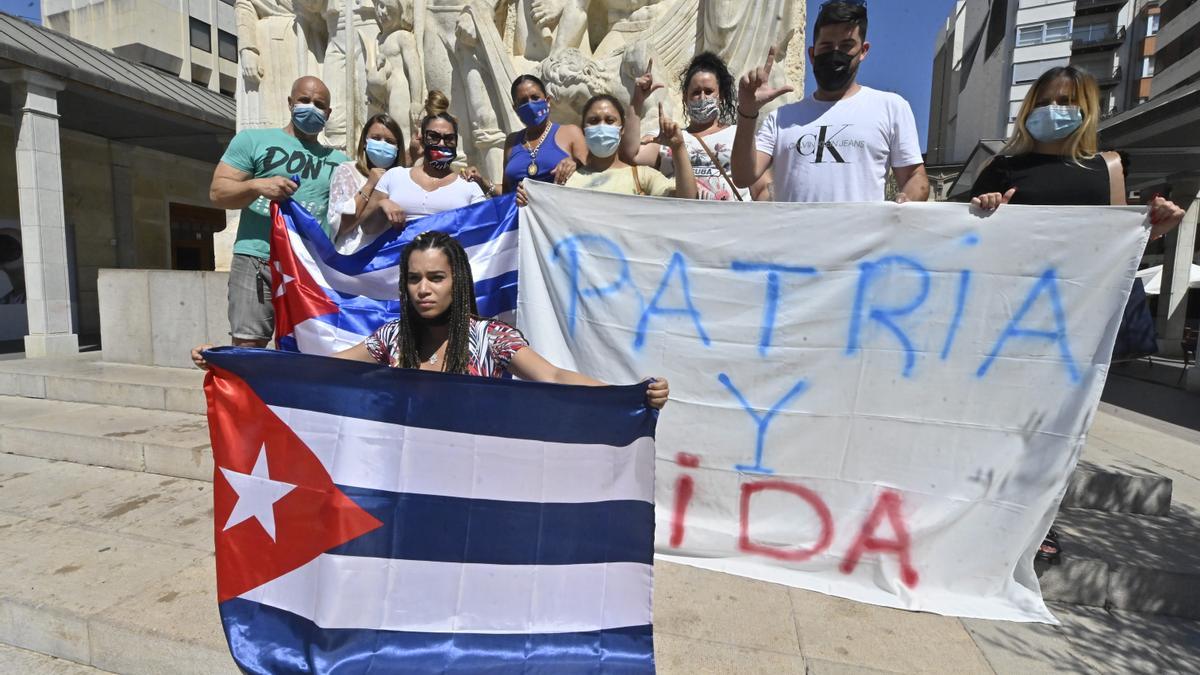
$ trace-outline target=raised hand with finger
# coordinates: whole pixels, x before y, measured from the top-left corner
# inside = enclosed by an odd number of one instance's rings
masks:
[[[634,86],[631,96],[631,108],[635,115],[641,116],[644,112],[644,103],[654,92],[665,87],[665,84],[655,79],[653,75],[653,58],[648,60],[645,73],[637,78],[634,82]]]
[[[653,142],[666,145],[674,150],[684,145],[684,140],[679,124],[670,118],[664,110],[662,102],[658,103],[658,113],[660,128],[658,135]]]
[[[755,118],[763,106],[786,94],[793,92],[795,88],[790,85],[786,85],[782,87],[773,87],[770,82],[770,75],[775,62],[776,48],[771,46],[764,65],[751,70],[744,75],[739,82],[738,91],[738,114],[745,118]]]

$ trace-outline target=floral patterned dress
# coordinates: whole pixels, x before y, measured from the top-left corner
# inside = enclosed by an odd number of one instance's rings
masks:
[[[478,319],[473,317],[471,321],[468,366],[467,375],[495,378],[503,377],[513,356],[521,349],[527,347],[528,343],[519,330],[504,323],[493,319]],[[402,355],[398,342],[401,322],[397,319],[386,323],[374,332],[366,341],[367,350],[377,362],[399,368]]]

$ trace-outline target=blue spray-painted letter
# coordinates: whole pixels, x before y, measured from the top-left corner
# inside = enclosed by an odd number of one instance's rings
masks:
[[[703,327],[700,314],[692,301],[686,261],[680,252],[676,252],[672,256],[669,264],[650,302],[643,311],[639,321],[633,346],[635,350],[639,350],[644,346],[648,325],[651,317],[655,315],[685,315],[690,316],[694,324],[698,337],[705,346],[709,346],[711,341]],[[685,307],[660,307],[659,302],[671,283],[672,276],[678,275]]]
[[[780,274],[785,273],[791,274],[814,275],[818,274],[817,269],[810,267],[788,266],[782,265],[733,261],[730,267],[737,272],[766,272],[767,283],[762,326],[759,345],[760,355],[765,356],[770,345],[777,312],[780,293]]]
[[[582,234],[564,238],[555,244],[551,253],[551,260],[555,262],[563,261],[570,281],[570,298],[567,312],[569,336],[574,336],[579,299],[587,297],[598,297],[618,292],[627,284],[631,282],[629,264],[620,246],[608,238],[597,235]],[[606,256],[616,261],[618,272],[616,280],[602,286],[581,287],[580,272],[580,251],[588,252],[589,246],[606,250],[601,254],[591,254],[595,257]]]
[[[900,256],[888,256],[873,262],[860,263],[860,276],[851,319],[846,354],[853,355],[861,349],[861,335],[865,321],[875,321],[889,330],[902,345],[905,356],[905,362],[902,373],[905,378],[911,376],[915,363],[915,351],[912,342],[906,333],[893,320],[905,316],[915,311],[927,298],[930,290],[930,275],[925,267],[911,258]],[[885,278],[891,267],[905,267],[912,271],[919,282],[919,289],[913,299],[906,304],[894,307],[878,307],[868,301],[867,297],[873,283],[878,279]]]
[[[739,403],[755,422],[757,428],[754,465],[736,464],[735,469],[742,471],[770,474],[774,473],[773,469],[768,468],[763,465],[763,459],[765,440],[769,425],[774,417],[781,408],[793,398],[807,390],[807,382],[803,379],[799,380],[792,388],[769,409],[765,410],[763,414],[749,403],[742,393],[736,388],[727,374],[721,372],[717,378],[733,395]]]
[[[1065,313],[1058,287],[1056,269],[1050,268],[1043,273],[1026,298],[1023,304],[1009,322],[992,350],[977,371],[977,377],[984,377],[1010,337],[1028,337],[1051,341],[1057,343],[1064,366],[1072,383],[1078,383],[1082,377],[1071,352],[1069,344]],[[1042,293],[1047,295],[1050,301],[1055,323],[1055,330],[1044,330],[1022,327],[1020,324]]]

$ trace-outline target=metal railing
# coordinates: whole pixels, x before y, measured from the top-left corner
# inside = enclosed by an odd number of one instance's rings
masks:
[[[1072,33],[1072,47],[1088,46],[1110,42],[1119,42],[1125,39],[1125,28],[1107,24],[1100,24],[1075,29]]]

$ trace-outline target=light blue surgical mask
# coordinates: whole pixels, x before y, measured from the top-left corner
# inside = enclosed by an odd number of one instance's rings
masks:
[[[398,148],[394,145],[386,141],[378,139],[367,139],[365,151],[367,158],[372,166],[385,169],[392,167],[398,154]]]
[[[325,113],[313,104],[309,103],[298,103],[293,106],[292,113],[292,123],[297,130],[306,135],[314,135],[318,133],[325,127],[327,120]]]
[[[621,127],[607,124],[598,124],[584,128],[585,140],[590,153],[602,158],[611,157],[616,151],[620,142]]]
[[[1036,108],[1030,113],[1025,122],[1026,129],[1033,138],[1041,142],[1051,142],[1061,140],[1068,137],[1081,126],[1083,118],[1080,106],[1070,106],[1048,105]]]

